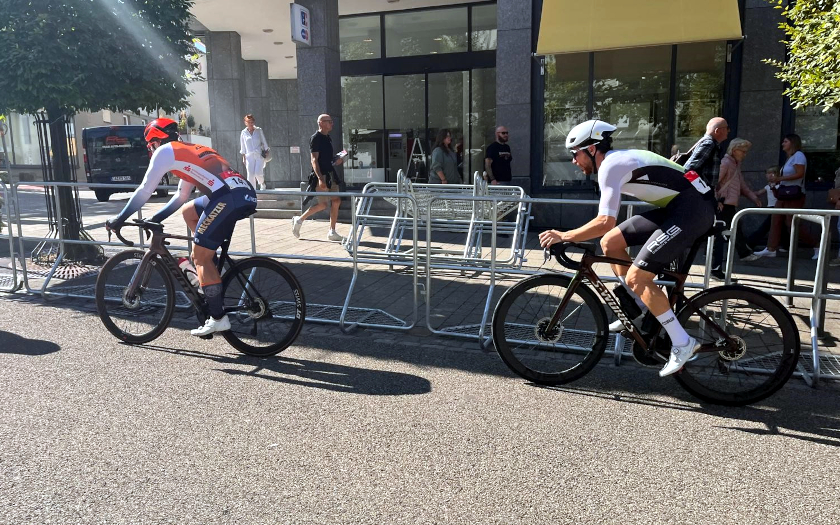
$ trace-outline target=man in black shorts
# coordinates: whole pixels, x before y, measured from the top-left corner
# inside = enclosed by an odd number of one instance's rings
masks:
[[[318,183],[315,191],[328,193],[339,191],[339,180],[334,167],[343,163],[343,158],[335,158],[331,139],[329,133],[333,128],[333,120],[329,115],[323,114],[318,117],[318,131],[312,135],[310,142],[311,164]],[[330,228],[326,239],[333,241],[344,241],[343,237],[336,232],[336,226],[340,203],[340,197],[318,197],[318,203],[311,207],[301,216],[294,216],[292,220],[292,229],[294,237],[299,238],[301,225],[308,218],[318,212],[330,207]]]
[[[668,334],[672,343],[671,356],[659,376],[669,375],[678,371],[695,354],[696,340],[688,335],[677,319],[664,292],[654,282],[654,278],[713,226],[715,204],[713,192],[696,173],[651,152],[640,150],[611,150],[611,135],[617,128],[603,121],[591,120],[574,127],[567,136],[566,145],[572,154],[572,161],[587,175],[596,174],[601,191],[598,216],[579,228],[565,232],[551,230],[540,233],[540,246],[547,247],[559,241],[572,242],[602,237],[601,246],[606,256],[629,261],[627,246],[644,245],[631,267],[612,265],[613,271],[635,299],[654,314]],[[615,226],[622,194],[630,195],[657,207]],[[621,331],[621,320],[609,327],[613,331]]]

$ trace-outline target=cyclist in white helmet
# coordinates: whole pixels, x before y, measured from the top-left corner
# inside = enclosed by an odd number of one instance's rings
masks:
[[[671,357],[659,374],[664,377],[679,371],[695,352],[697,343],[682,327],[671,308],[667,296],[654,282],[655,277],[712,227],[714,220],[714,194],[698,175],[663,157],[644,150],[612,150],[611,137],[616,127],[599,120],[590,120],[574,127],[566,137],[566,146],[572,154],[572,162],[588,176],[596,174],[601,193],[598,216],[582,226],[569,231],[548,230],[539,234],[540,242],[544,249],[557,242],[579,242],[601,237],[601,246],[605,256],[631,261],[626,247],[639,245],[643,247],[631,266],[612,265],[613,271],[640,306],[650,310],[665,329],[672,343]],[[622,194],[631,195],[656,207],[616,225]],[[620,320],[610,325],[610,331],[621,331],[623,326]]]

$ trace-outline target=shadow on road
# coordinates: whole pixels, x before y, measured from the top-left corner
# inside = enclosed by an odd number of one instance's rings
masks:
[[[380,396],[419,395],[431,392],[431,383],[425,378],[405,373],[377,370],[285,357],[280,355],[269,358],[259,358],[241,355],[234,357],[172,348],[154,345],[135,345],[136,347],[183,356],[204,359],[227,365],[252,366],[251,370],[240,368],[223,368],[215,369],[227,374],[253,377],[290,384],[339,392]]]
[[[650,381],[639,381],[636,373],[621,374],[618,368],[598,367],[588,377],[599,383],[597,388],[569,385],[556,387],[532,386],[578,396],[594,397],[616,402],[647,406],[659,409],[695,412],[730,420],[715,427],[762,436],[779,436],[831,446],[840,447],[840,400],[835,387],[830,387],[826,390],[814,390],[797,384],[801,379],[791,377],[791,382],[774,395],[755,406],[739,407],[727,407],[698,402],[673,381],[663,380],[663,388],[650,387]],[[649,396],[664,388],[675,387],[673,392],[667,392],[681,399],[660,399]],[[609,382],[609,391],[601,387],[604,382]],[[578,384],[588,383],[587,378],[583,378]]]
[[[0,353],[5,353],[35,356],[46,355],[60,350],[60,345],[49,341],[24,338],[16,334],[4,331],[0,331]]]

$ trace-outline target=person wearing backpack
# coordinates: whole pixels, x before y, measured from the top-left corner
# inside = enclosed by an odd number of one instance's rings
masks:
[[[721,144],[727,139],[730,129],[726,120],[720,117],[714,117],[708,122],[705,135],[690,149],[687,161],[680,162],[687,154],[677,156],[676,162],[683,165],[687,171],[696,171],[710,187],[716,186],[719,178],[721,151]]]

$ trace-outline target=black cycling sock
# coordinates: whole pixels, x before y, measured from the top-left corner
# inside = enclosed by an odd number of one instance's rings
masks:
[[[215,319],[221,319],[224,315],[222,289],[222,283],[217,283],[215,284],[202,286],[210,315]]]

